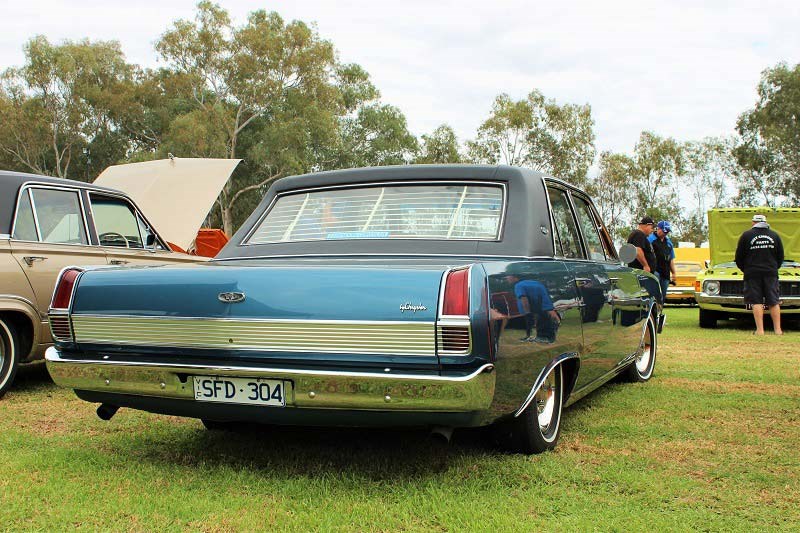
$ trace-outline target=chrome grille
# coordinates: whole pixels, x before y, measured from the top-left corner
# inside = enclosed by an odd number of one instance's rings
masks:
[[[52,314],[49,317],[51,333],[55,340],[66,341],[72,341],[72,332],[70,326],[69,315]]]
[[[385,355],[435,356],[434,324],[429,322],[298,321],[196,318],[72,315],[76,342],[88,344],[199,348],[245,349],[280,352],[351,353]]]
[[[800,296],[800,281],[780,281],[780,296]]]
[[[743,285],[743,281],[739,280],[721,280],[720,283],[720,295],[727,296],[734,296],[743,295],[744,289]]]
[[[438,325],[438,345],[439,353],[445,355],[461,355],[469,353],[471,345],[471,340],[470,329],[468,325]]]

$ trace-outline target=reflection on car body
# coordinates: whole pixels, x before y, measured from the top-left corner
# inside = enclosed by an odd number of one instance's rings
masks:
[[[499,441],[520,452],[541,452],[557,445],[562,409],[616,376],[644,382],[652,376],[657,350],[658,284],[651,275],[622,265],[588,195],[570,185],[530,170],[504,166],[424,165],[345,170],[285,178],[276,182],[248,220],[213,261],[202,265],[107,271],[88,270],[66,274],[58,290],[72,296],[68,306],[53,311],[69,316],[71,327],[47,353],[48,367],[56,383],[74,389],[81,399],[102,404],[99,413],[107,419],[119,406],[200,418],[208,428],[233,427],[244,420],[274,424],[416,426],[451,428],[493,425]],[[285,403],[276,405],[247,390],[260,380],[280,390]],[[237,302],[221,301],[219,294],[236,292],[247,296]]]

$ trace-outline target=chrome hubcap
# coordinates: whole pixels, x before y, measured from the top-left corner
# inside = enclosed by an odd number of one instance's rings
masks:
[[[636,359],[636,367],[640,374],[644,374],[647,373],[649,367],[652,354],[652,346],[650,332],[650,328],[648,327],[640,353]]]
[[[555,408],[557,387],[556,389],[556,371],[552,371],[548,376],[536,394],[535,399],[537,408],[538,422],[542,433],[546,433],[552,423]]]

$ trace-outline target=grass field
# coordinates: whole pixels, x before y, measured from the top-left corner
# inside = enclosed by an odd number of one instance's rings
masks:
[[[800,330],[791,326],[785,336],[753,337],[748,322],[732,322],[716,330],[697,329],[697,308],[671,308],[660,346],[655,376],[648,384],[610,384],[565,411],[561,441],[555,452],[533,457],[500,453],[485,446],[475,432],[461,432],[449,446],[427,439],[425,433],[401,431],[333,430],[256,430],[238,434],[207,432],[198,421],[122,410],[110,423],[97,419],[93,406],[54,386],[41,366],[23,371],[18,384],[0,402],[0,530],[182,530],[223,531],[268,529],[370,531],[427,530],[529,531],[534,530],[799,530],[800,521]]]

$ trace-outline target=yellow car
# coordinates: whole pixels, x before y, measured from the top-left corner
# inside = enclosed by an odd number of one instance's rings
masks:
[[[666,298],[667,303],[674,303],[695,304],[695,290],[694,288],[696,276],[706,268],[702,263],[694,261],[675,261],[675,267],[676,273],[675,284],[668,287]]]
[[[715,328],[718,321],[738,316],[750,315],[752,311],[743,303],[744,280],[742,272],[733,261],[739,236],[750,227],[753,214],[764,214],[771,228],[779,234],[783,242],[785,259],[778,273],[779,277],[781,300],[781,315],[800,314],[800,239],[800,208],[762,208],[735,208],[713,209],[708,212],[711,267],[698,274],[695,283],[695,297],[699,306],[699,324],[701,328]]]

